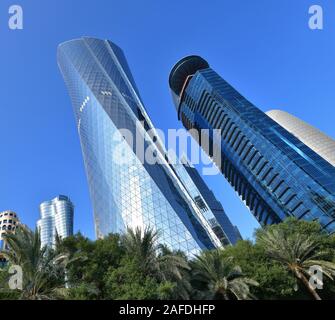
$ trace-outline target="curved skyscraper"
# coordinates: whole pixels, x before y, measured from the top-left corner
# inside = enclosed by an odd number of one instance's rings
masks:
[[[169,165],[166,154],[143,105],[126,60],[120,48],[111,42],[92,38],[83,38],[60,44],[58,51],[58,62],[71,97],[82,148],[94,214],[96,233],[97,237],[103,237],[111,233],[123,233],[127,227],[143,229],[149,227],[159,231],[161,243],[166,243],[171,249],[180,249],[190,254],[196,254],[201,249],[207,249],[222,246],[221,234],[225,232],[218,233],[204,213],[200,210],[181,179],[177,176],[175,168]],[[159,159],[159,163],[152,163],[141,157],[136,148],[140,141],[143,142],[143,154]],[[133,141],[124,134],[125,129],[132,135]],[[215,218],[209,209],[207,214]]]
[[[73,229],[74,207],[71,201],[67,196],[60,195],[50,201],[46,201],[40,204],[40,211],[41,219],[37,221],[37,226],[40,232],[41,242],[41,247],[48,246],[52,246],[55,244],[56,234],[62,238],[65,238],[73,235]]]
[[[198,56],[189,56],[178,62],[171,71],[169,82],[174,102],[177,109],[178,117],[215,163],[258,220],[262,225],[277,223],[290,216],[310,221],[317,220],[328,233],[335,233],[335,168],[246,99],[215,72],[204,59]]]
[[[272,110],[265,113],[284,128],[291,133],[306,145],[318,154],[335,167],[335,140],[331,138],[316,128],[312,126],[298,118],[284,111],[278,110]]]

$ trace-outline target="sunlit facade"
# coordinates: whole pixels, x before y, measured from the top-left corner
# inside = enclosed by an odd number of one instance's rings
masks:
[[[265,113],[284,128],[291,133],[306,145],[331,164],[335,167],[335,140],[325,134],[316,128],[312,126],[298,118],[284,111],[278,110],[272,110]]]
[[[262,225],[277,223],[291,216],[310,221],[317,220],[328,233],[335,233],[335,168],[307,146],[246,99],[215,72],[204,59],[198,56],[190,56],[179,61],[171,71],[169,82],[179,119],[213,160],[247,206]],[[204,129],[208,139],[199,138]],[[204,144],[207,139],[211,143]]]
[[[43,202],[40,206],[40,212],[41,218],[37,221],[37,226],[39,230],[41,239],[41,247],[47,246],[52,247],[55,243],[56,235],[63,239],[72,235],[73,235],[73,227],[74,211],[74,207],[70,199],[66,196],[61,195],[49,201]]]
[[[219,247],[223,244],[212,228],[210,223],[199,209],[173,168],[168,164],[163,146],[155,135],[152,123],[143,105],[126,60],[120,48],[111,42],[90,38],[84,38],[62,43],[58,50],[58,62],[69,91],[73,106],[83,154],[93,208],[96,233],[98,239],[112,233],[124,233],[127,227],[144,229],[150,227],[159,232],[159,240],[173,249],[180,249],[190,255],[197,254],[199,250]],[[144,151],[161,161],[153,165],[141,159],[135,149],[135,143],[131,144],[120,132],[126,128],[135,138],[137,133],[144,139]],[[123,163],[126,155],[127,162]]]

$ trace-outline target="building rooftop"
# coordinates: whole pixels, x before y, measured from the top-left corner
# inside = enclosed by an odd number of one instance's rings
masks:
[[[185,83],[189,76],[193,76],[198,70],[206,69],[210,67],[207,61],[200,57],[201,56],[192,55],[184,58],[179,61],[173,68],[170,73],[169,80],[169,85],[172,91],[179,97],[184,87]]]

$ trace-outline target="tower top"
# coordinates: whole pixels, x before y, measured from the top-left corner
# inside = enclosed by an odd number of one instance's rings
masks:
[[[169,80],[169,85],[172,91],[178,96],[179,96],[181,92],[188,77],[193,75],[199,70],[206,69],[210,67],[207,61],[201,57],[196,55],[191,55],[186,57],[185,57],[178,62],[173,68],[170,73]]]

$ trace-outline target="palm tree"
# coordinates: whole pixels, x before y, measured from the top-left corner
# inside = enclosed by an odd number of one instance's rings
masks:
[[[46,247],[42,248],[41,247],[40,235],[38,230],[33,232],[21,224],[17,229],[15,234],[5,234],[5,240],[10,250],[3,252],[10,264],[19,266],[22,268],[23,276],[23,281],[21,295],[20,299],[31,300],[51,299],[56,297],[64,288],[64,266],[63,262],[66,258],[65,255],[56,254],[54,250]]]
[[[278,230],[274,228],[267,228],[258,233],[258,243],[263,246],[265,251],[270,258],[277,261],[293,274],[307,289],[316,300],[321,300],[319,295],[309,282],[308,279],[310,275],[309,271],[312,266],[318,266],[324,275],[332,280],[335,273],[335,264],[329,261],[322,260],[327,252],[320,250],[321,243],[319,238],[308,235],[295,232],[288,234],[282,230]]]
[[[198,292],[199,298],[211,300],[211,299],[226,300],[233,298],[240,300],[249,300],[254,298],[250,291],[250,286],[258,286],[257,282],[245,276],[242,272],[241,268],[233,263],[232,257],[227,257],[223,249],[218,249],[204,252],[195,259],[191,264],[192,270],[192,282],[195,288]]]
[[[175,282],[175,286],[172,291],[170,297],[175,300],[189,300],[192,291],[192,287],[190,281],[190,268],[188,264],[188,259],[184,252],[177,250],[172,250],[166,245],[159,245],[159,256],[162,259],[167,256],[169,258],[178,256],[183,264],[182,266],[181,263],[179,268],[180,275],[176,276],[172,276],[171,280]]]
[[[126,234],[121,238],[121,242],[124,247],[126,252],[131,258],[136,260],[140,267],[142,273],[155,278],[159,281],[170,281],[176,283],[176,286],[182,282],[184,272],[189,269],[189,268],[186,258],[182,255],[176,252],[170,251],[166,246],[158,245],[158,233],[149,228],[145,229],[143,233],[139,227],[134,230],[128,228]],[[183,289],[180,293],[186,299],[188,296],[185,291],[186,284],[183,284]]]

